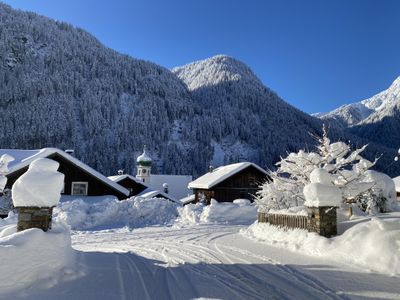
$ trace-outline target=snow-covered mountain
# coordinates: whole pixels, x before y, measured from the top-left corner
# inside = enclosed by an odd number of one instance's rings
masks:
[[[213,145],[213,161],[226,163],[245,159],[257,162],[264,166],[271,166],[285,152],[313,145],[315,141],[309,134],[320,132],[322,126],[320,121],[298,110],[282,100],[276,93],[264,86],[248,66],[233,58],[225,55],[218,55],[211,58],[191,63],[182,67],[177,67],[172,70],[188,87],[195,105],[195,111],[202,111],[201,117],[195,123],[206,124],[209,131],[208,137]],[[225,159],[220,159],[223,154]]]
[[[360,123],[370,123],[377,119],[381,118],[386,115],[388,110],[400,102],[400,77],[398,77],[389,88],[370,98],[359,102],[344,105],[328,113],[318,113],[313,115],[327,121],[334,125],[343,128],[356,125]]]
[[[220,55],[170,70],[152,63],[120,54],[104,46],[95,38],[83,30],[36,14],[14,10],[8,6],[0,3],[0,98],[0,148],[16,148],[27,149],[47,147],[73,148],[77,157],[107,175],[111,175],[121,168],[134,173],[136,157],[145,144],[155,163],[154,172],[173,174],[191,174],[196,177],[206,171],[210,164],[218,165],[246,160],[251,161],[270,169],[280,156],[292,151],[313,147],[315,141],[309,134],[321,133],[322,121],[306,114],[286,103],[275,93],[265,86],[245,64],[231,57]],[[336,129],[331,133],[337,138],[343,138],[341,131]]]
[[[347,132],[358,136],[365,140],[379,144],[386,147],[398,149],[400,146],[400,76],[390,86],[389,88],[368,99],[355,103],[342,106],[331,112],[324,114],[316,114],[314,115],[336,127],[342,128]]]

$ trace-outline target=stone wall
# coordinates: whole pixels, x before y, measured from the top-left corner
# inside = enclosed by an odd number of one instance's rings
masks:
[[[329,237],[333,236],[337,234],[337,207],[308,207],[308,231],[317,233],[322,236]]]
[[[39,228],[45,231],[51,229],[52,213],[53,207],[48,208],[28,207],[17,207],[18,215],[18,221],[17,230],[20,231],[25,230],[31,228]]]

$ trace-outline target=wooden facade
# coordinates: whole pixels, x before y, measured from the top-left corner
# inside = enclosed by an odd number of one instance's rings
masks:
[[[259,191],[259,186],[267,180],[267,175],[252,165],[240,171],[214,186],[209,189],[203,189],[195,188],[193,189],[195,196],[195,202],[203,201],[209,204],[212,197],[213,198],[220,202],[231,202],[236,199],[247,199],[253,202],[257,191]]]
[[[92,174],[80,167],[76,165],[66,158],[61,155],[57,153],[53,153],[47,157],[58,162],[60,165],[58,171],[65,174],[63,195],[72,195],[72,183],[87,183],[87,196],[94,196],[111,195],[115,196],[120,200],[128,198],[125,194],[111,185],[109,185]],[[21,175],[27,171],[28,166],[17,170],[7,175],[8,180],[6,187],[11,188],[14,183]]]

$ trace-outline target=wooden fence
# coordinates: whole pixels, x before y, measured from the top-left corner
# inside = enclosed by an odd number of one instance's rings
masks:
[[[273,214],[271,214],[264,212],[258,212],[258,222],[263,223],[268,223],[281,227],[293,228],[308,229],[308,216],[296,215]]]

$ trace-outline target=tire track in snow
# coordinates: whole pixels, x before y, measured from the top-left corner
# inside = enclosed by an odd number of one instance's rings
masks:
[[[118,276],[118,281],[121,294],[121,299],[123,300],[127,300],[127,298],[126,296],[124,282],[122,274],[120,260],[120,256],[118,255],[116,255],[116,268]]]
[[[245,256],[249,256],[257,259],[261,259],[266,262],[273,265],[281,271],[298,281],[315,290],[334,300],[343,299],[349,299],[348,297],[341,295],[336,294],[336,292],[326,286],[318,280],[292,267],[285,265],[283,265],[269,258],[264,257],[242,249],[230,246],[221,246],[228,250],[234,251],[241,254]],[[220,251],[226,255],[233,257],[242,261],[249,264],[253,264],[249,261],[238,257],[228,253],[228,251],[223,252],[221,249]],[[265,271],[262,267],[256,265],[252,265],[256,268],[260,268]],[[276,272],[271,275],[278,275]]]
[[[216,289],[215,294],[219,293],[218,289],[225,290],[230,299],[264,299],[270,297],[276,297],[280,299],[293,299],[294,295],[298,295],[297,299],[349,299],[345,296],[337,294],[314,277],[306,274],[295,268],[281,264],[264,255],[260,255],[242,248],[237,237],[238,228],[218,226],[220,227],[204,227],[186,228],[178,230],[161,230],[136,232],[111,235],[100,234],[92,237],[96,240],[105,240],[103,247],[110,243],[110,250],[114,245],[148,258],[163,261],[167,264],[160,269],[146,265],[147,271],[151,270],[155,273],[145,280],[159,280],[165,289],[165,298],[178,299],[189,295],[201,297],[204,292],[204,284],[215,281],[211,286]],[[196,291],[196,278],[202,282],[202,289]],[[139,278],[144,289],[144,279]],[[147,290],[147,300],[152,294]],[[180,286],[190,287],[176,290]],[[144,257],[142,264],[147,264]]]
[[[227,271],[223,259],[218,258],[218,253],[208,248],[197,245],[186,245],[184,250],[182,253],[182,247],[174,244],[156,243],[156,246],[160,245],[164,246],[163,254],[165,262],[169,263],[173,261],[170,257],[166,255],[165,248],[167,248],[172,255],[178,255],[186,258],[186,261],[195,259],[197,262],[189,267],[191,271],[205,278],[215,277],[213,278],[226,288],[227,288],[236,295],[238,299],[242,299],[244,295],[253,299],[264,299],[266,294],[257,293],[255,288],[249,289],[248,284],[244,284],[244,279],[248,283],[258,281],[260,280],[246,271],[247,277],[236,275],[237,264],[231,264],[235,272]],[[269,290],[265,291],[271,293],[274,295],[279,295],[279,299],[286,299],[284,292],[279,290],[274,286],[265,282],[261,283]],[[202,260],[198,260],[199,248],[203,254],[213,257],[216,260],[211,263],[203,263],[205,256],[201,256]],[[212,273],[203,271],[204,268],[211,269]],[[192,247],[189,251],[188,247]],[[241,272],[242,275],[245,272]]]
[[[121,256],[124,257],[127,262],[128,269],[129,269],[131,274],[134,275],[132,274],[136,273],[143,291],[145,298],[150,300],[153,298],[151,298],[144,279],[141,272],[137,266],[137,265],[134,260],[129,256],[132,254],[128,253],[122,253]],[[140,299],[145,299],[141,297]]]

